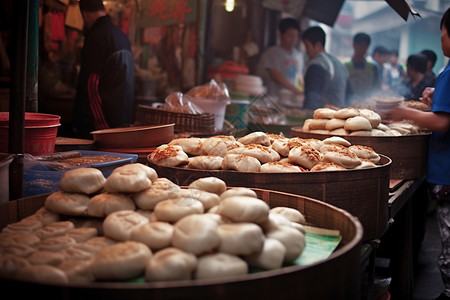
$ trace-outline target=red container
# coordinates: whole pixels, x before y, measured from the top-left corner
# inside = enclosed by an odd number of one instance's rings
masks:
[[[24,152],[33,155],[37,155],[50,154],[54,152],[55,145],[58,128],[60,125],[60,116],[49,114],[25,112],[25,121]],[[0,152],[8,153],[9,120],[9,112],[0,112]]]

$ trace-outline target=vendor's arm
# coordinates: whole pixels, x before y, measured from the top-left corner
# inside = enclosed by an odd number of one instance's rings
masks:
[[[272,79],[279,84],[285,88],[289,90],[296,95],[303,94],[303,92],[301,91],[294,85],[284,76],[283,76],[279,70],[272,68],[267,69],[267,70]]]
[[[323,100],[321,95],[326,83],[330,78],[330,74],[321,66],[317,64],[312,64],[308,69],[305,75],[305,101],[304,108],[311,109],[315,109],[319,108],[324,107],[325,104]]]
[[[442,112],[426,112],[415,109],[409,108],[404,106],[400,106],[391,110],[389,114],[390,118],[395,121],[400,121],[406,119],[412,120],[419,126],[434,131],[445,133],[450,129],[450,113]]]

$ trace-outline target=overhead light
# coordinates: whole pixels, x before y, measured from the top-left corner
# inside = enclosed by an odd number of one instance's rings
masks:
[[[235,0],[226,0],[225,3],[225,10],[228,12],[232,12],[234,10],[235,4]]]

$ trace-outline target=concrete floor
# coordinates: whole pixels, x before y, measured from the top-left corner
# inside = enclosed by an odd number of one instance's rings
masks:
[[[441,245],[437,220],[435,212],[433,212],[428,215],[425,234],[421,249],[419,253],[417,266],[415,272],[415,278],[413,294],[413,300],[430,300],[439,296],[443,289],[443,285],[438,267],[436,263],[439,254],[441,250]]]

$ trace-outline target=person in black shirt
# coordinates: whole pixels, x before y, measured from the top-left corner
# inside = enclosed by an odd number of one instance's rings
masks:
[[[437,59],[437,55],[436,54],[433,50],[427,49],[423,50],[420,53],[426,56],[428,61],[427,64],[427,70],[425,74],[426,77],[429,77],[426,79],[433,83],[432,87],[434,87],[436,80],[437,76],[436,75],[433,71],[433,68],[435,64]]]
[[[402,94],[405,98],[405,100],[420,100],[422,94],[426,87],[430,87],[434,84],[425,75],[427,67],[427,58],[422,54],[413,54],[408,57],[407,62],[407,78],[404,84],[406,89]]]
[[[91,138],[90,131],[127,126],[133,123],[134,103],[134,61],[128,37],[114,24],[105,10],[101,0],[80,0],[79,4],[84,20],[86,31],[84,45],[81,51],[80,71],[78,80],[72,120],[73,124],[74,136],[81,138]]]

